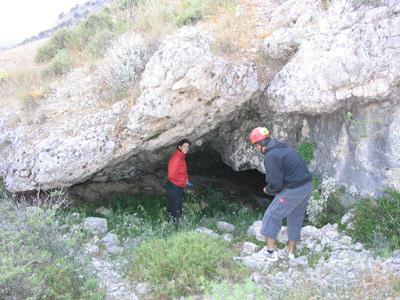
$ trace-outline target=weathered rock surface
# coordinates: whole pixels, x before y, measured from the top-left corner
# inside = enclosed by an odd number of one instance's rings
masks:
[[[141,55],[147,51],[126,52],[134,62],[135,72],[131,79],[132,97],[114,99],[112,104],[104,88],[104,67],[93,70],[77,69],[71,72],[53,92],[29,112],[34,118],[27,118],[25,110],[14,105],[0,107],[0,175],[4,180],[8,190],[16,192],[69,186],[84,182],[101,182],[132,178],[164,168],[166,159],[179,139],[186,137],[195,142],[192,151],[209,148],[219,152],[224,162],[235,170],[254,169],[264,171],[260,156],[247,144],[246,137],[253,126],[267,125],[276,137],[287,139],[294,146],[304,141],[316,143],[315,158],[310,167],[318,174],[334,178],[354,195],[377,195],[386,187],[400,189],[400,84],[400,4],[395,1],[382,1],[379,6],[363,5],[360,1],[344,0],[331,1],[301,0],[273,1],[251,1],[258,16],[256,29],[261,37],[253,43],[268,57],[264,72],[260,72],[245,53],[240,61],[232,62],[212,52],[212,36],[199,26],[184,27],[175,34],[164,39],[152,56]]]
[[[195,230],[195,231],[201,234],[203,234],[210,237],[214,239],[218,239],[220,236],[212,230],[208,228],[204,227],[200,227]]]
[[[217,224],[216,223],[218,229],[223,232],[230,233],[234,232],[235,230],[235,226],[232,224],[222,221],[218,221]]]
[[[103,218],[91,217],[89,217],[84,219],[83,224],[83,228],[86,230],[91,234],[97,236],[104,236],[107,232],[107,220]]]
[[[253,246],[249,248],[249,243],[244,243],[241,255],[235,259],[254,270],[252,280],[263,287],[268,299],[276,299],[285,298],[289,295],[295,294],[307,295],[306,299],[316,294],[325,299],[350,298],[358,290],[360,295],[370,295],[374,289],[369,290],[368,285],[374,284],[376,281],[383,280],[399,272],[399,251],[395,251],[391,257],[384,262],[369,251],[365,250],[361,244],[352,242],[350,237],[338,232],[338,224],[331,225],[329,224],[319,229],[312,226],[303,227],[301,240],[297,245],[294,259],[280,259],[276,262],[271,263],[266,260],[260,260],[266,251],[265,247],[259,251]],[[391,294],[390,288],[383,285],[375,290],[382,290],[376,295],[381,295],[383,289],[388,288],[387,293]],[[311,288],[307,291],[303,291],[304,287]],[[253,258],[257,252],[257,259]]]

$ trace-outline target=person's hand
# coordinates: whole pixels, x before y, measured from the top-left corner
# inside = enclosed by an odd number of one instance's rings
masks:
[[[267,187],[266,185],[263,189],[263,191],[266,195],[271,196],[275,196],[276,193],[273,193],[269,192]]]

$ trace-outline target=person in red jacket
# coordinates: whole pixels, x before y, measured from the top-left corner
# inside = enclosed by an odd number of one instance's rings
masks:
[[[182,213],[182,207],[184,191],[183,189],[191,185],[188,177],[186,160],[185,159],[191,144],[188,139],[184,139],[179,142],[177,146],[177,150],[172,154],[168,162],[168,178],[166,187],[168,204],[167,209],[168,214],[171,219],[178,222],[180,217]]]

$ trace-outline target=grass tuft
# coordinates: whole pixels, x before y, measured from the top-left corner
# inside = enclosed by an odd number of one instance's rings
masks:
[[[222,240],[216,240],[201,234],[194,232],[181,232],[173,235],[166,239],[159,239],[153,240],[143,243],[136,249],[133,260],[129,268],[129,275],[137,280],[142,280],[148,282],[152,285],[152,289],[157,295],[162,296],[177,297],[201,292],[208,281],[216,279],[220,277],[236,280],[241,280],[246,273],[245,269],[237,265],[233,260],[234,252],[228,249],[226,242]]]

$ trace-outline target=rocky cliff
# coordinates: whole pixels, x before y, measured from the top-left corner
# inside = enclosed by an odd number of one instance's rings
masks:
[[[212,48],[213,36],[204,24],[181,28],[177,33],[163,39],[154,52],[135,34],[122,36],[99,65],[91,68],[74,69],[48,97],[32,108],[37,117],[35,122],[28,122],[24,116],[27,112],[11,103],[0,108],[0,174],[10,191],[16,192],[69,186],[84,182],[100,182],[139,177],[144,174],[154,172],[164,165],[170,152],[178,140],[184,137],[194,141],[193,152],[210,149],[219,153],[225,163],[235,170],[256,169],[263,171],[261,157],[248,145],[247,136],[252,127],[263,125],[271,129],[275,137],[288,140],[294,147],[305,141],[316,144],[311,168],[317,175],[332,177],[352,194],[377,195],[386,187],[400,189],[400,5],[397,1],[311,0],[249,1],[257,16],[255,38],[250,49],[244,49],[239,58],[231,59],[215,53]],[[111,97],[109,91],[120,83],[130,91],[128,96]],[[263,55],[262,64],[251,58],[255,53]]]

